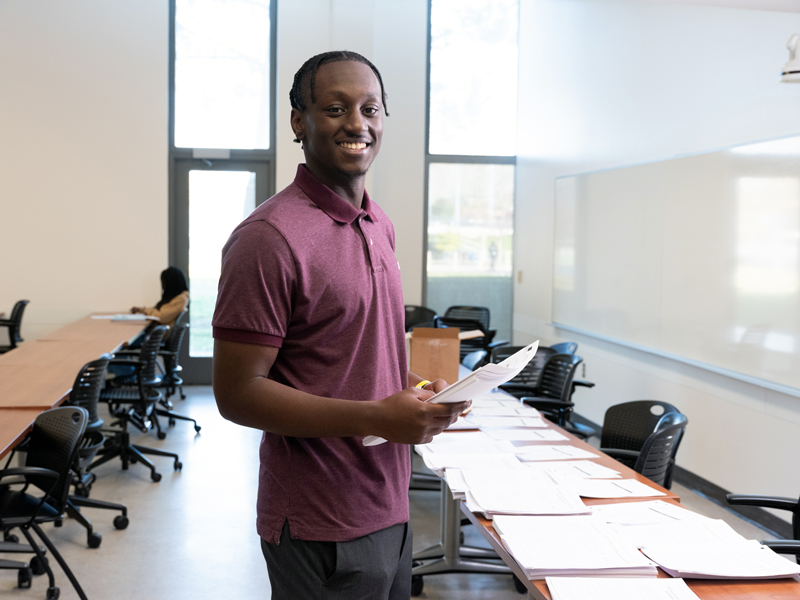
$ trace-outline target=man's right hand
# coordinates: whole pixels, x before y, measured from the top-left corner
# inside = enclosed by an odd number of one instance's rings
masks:
[[[426,402],[435,394],[431,391],[411,387],[374,403],[378,413],[375,434],[391,442],[411,444],[422,444],[427,443],[449,426],[470,406],[471,402],[446,403],[441,404]]]

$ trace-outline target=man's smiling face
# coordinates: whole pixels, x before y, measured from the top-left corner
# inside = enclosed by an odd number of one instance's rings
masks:
[[[311,172],[327,185],[341,183],[364,176],[378,154],[383,131],[383,109],[381,87],[377,78],[368,65],[352,61],[341,61],[323,64],[316,72],[314,88],[315,101],[311,103],[309,90],[305,90],[307,109],[303,112],[292,109],[292,127],[303,143],[307,167]]]

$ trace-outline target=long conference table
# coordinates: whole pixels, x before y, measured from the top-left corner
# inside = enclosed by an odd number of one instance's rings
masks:
[[[7,455],[24,437],[40,413],[59,405],[67,399],[75,379],[82,366],[106,353],[113,353],[136,337],[149,322],[144,320],[118,321],[107,318],[94,318],[90,315],[67,325],[35,341],[24,343],[0,356],[0,459]]]
[[[449,522],[451,529],[458,526],[462,514],[448,515],[448,507],[455,503],[486,540],[499,557],[528,589],[528,597],[537,600],[552,600],[545,580],[529,580],[521,568],[505,549],[498,535],[493,529],[491,520],[469,510],[463,500],[454,501],[446,483],[442,480],[442,538],[440,545],[446,557],[441,562],[449,561],[450,565],[468,561],[458,556],[460,548],[453,541],[453,532],[445,534]],[[755,580],[693,579],[686,578],[685,582],[701,600],[796,600],[800,598],[800,582],[794,579]],[[624,465],[554,424],[547,422],[548,427],[568,437],[568,441],[517,442],[518,445],[528,444],[551,445],[562,444],[575,446],[598,455],[592,461],[620,472],[624,479],[635,479],[665,494],[657,499],[680,505],[680,499],[676,494],[652,482]],[[585,504],[592,505],[652,500],[657,498],[629,498],[625,499],[584,499]],[[436,563],[432,563],[433,569],[415,568],[412,572],[424,575],[437,573]],[[460,569],[444,568],[440,572],[452,572]],[[659,577],[670,577],[659,568]]]

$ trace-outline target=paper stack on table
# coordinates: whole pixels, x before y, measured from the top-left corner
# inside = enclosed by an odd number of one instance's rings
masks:
[[[548,473],[524,469],[520,469],[511,476],[507,471],[494,471],[465,469],[462,474],[467,487],[466,493],[467,503],[472,510],[483,513],[489,518],[502,514],[531,515],[564,515],[587,514],[591,511],[580,499],[579,495],[567,487],[559,485]]]
[[[682,579],[633,579],[558,577],[547,577],[546,581],[552,600],[585,600],[589,598],[593,600],[699,600],[698,596],[690,589]]]
[[[631,525],[617,528],[625,538],[639,546],[644,554],[659,565],[666,572],[674,577],[713,579],[767,579],[791,577],[800,574],[800,565],[778,554],[754,540],[748,540],[738,534],[723,521],[712,519],[692,519],[684,521],[635,526]]]
[[[566,460],[564,461],[546,461],[528,462],[524,463],[525,468],[544,471],[552,475],[558,480],[559,477],[567,477],[593,479],[601,479],[622,478],[619,472],[599,464],[585,460]]]
[[[493,527],[500,536],[503,545],[519,564],[529,579],[539,579],[552,576],[591,577],[656,577],[657,567],[609,526],[593,516],[575,516],[541,517],[497,515],[493,521]]]
[[[520,446],[515,448],[515,453],[520,461],[548,461],[572,459],[572,460],[579,459],[600,458],[598,454],[574,446],[566,445],[536,445]]]

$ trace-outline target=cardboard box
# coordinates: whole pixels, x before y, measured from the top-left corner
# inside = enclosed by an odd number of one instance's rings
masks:
[[[413,329],[410,340],[409,359],[410,371],[428,380],[442,379],[451,384],[458,380],[460,357],[460,347],[459,330],[455,328],[427,328],[421,327]]]

